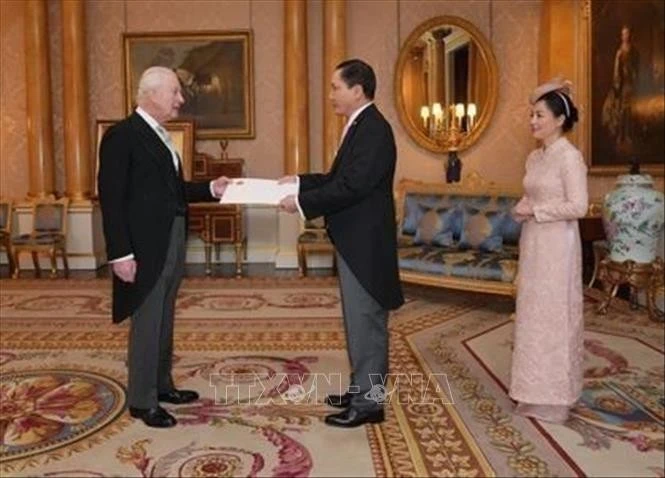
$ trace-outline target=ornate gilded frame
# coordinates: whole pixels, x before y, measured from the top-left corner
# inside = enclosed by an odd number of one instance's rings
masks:
[[[498,69],[497,62],[489,42],[478,28],[468,21],[456,16],[445,15],[432,18],[422,23],[414,29],[402,46],[399,55],[395,68],[394,85],[394,93],[396,108],[402,124],[413,141],[423,148],[435,153],[445,153],[449,149],[440,145],[420,131],[419,127],[407,113],[401,91],[403,80],[403,72],[409,56],[409,47],[427,31],[435,26],[447,24],[459,27],[467,31],[478,45],[481,56],[488,68],[488,86],[487,105],[484,112],[480,115],[477,125],[470,134],[461,141],[458,150],[463,150],[474,144],[487,127],[494,113],[496,107],[498,94]]]
[[[628,173],[628,164],[622,165],[612,165],[604,164],[594,157],[592,134],[594,125],[600,120],[593,117],[593,98],[594,90],[592,74],[592,54],[593,50],[592,25],[592,0],[579,0],[579,5],[581,17],[578,44],[580,46],[576,64],[577,76],[580,80],[579,99],[579,105],[584,105],[585,109],[580,119],[580,129],[581,135],[580,142],[589,166],[590,175],[611,176]],[[665,163],[641,163],[641,172],[663,177],[665,173]],[[616,50],[616,45],[612,45],[612,49]]]
[[[253,36],[251,30],[233,30],[226,31],[124,33],[123,38],[123,51],[125,107],[127,115],[133,108],[138,81],[143,70],[150,66],[158,65],[173,69],[179,76],[184,95],[188,101],[181,110],[181,118],[194,120],[198,139],[213,139],[236,138],[250,139],[255,137],[253,58]]]

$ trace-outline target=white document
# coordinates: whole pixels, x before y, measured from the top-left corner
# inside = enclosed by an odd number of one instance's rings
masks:
[[[249,204],[272,205],[276,206],[285,196],[298,194],[298,187],[297,183],[290,183],[278,184],[278,180],[273,180],[250,178],[235,178],[228,184],[219,204]]]

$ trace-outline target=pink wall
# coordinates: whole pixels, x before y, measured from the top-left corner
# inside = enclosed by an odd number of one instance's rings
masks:
[[[118,1],[111,2],[100,0],[88,2],[87,14],[91,118],[111,118],[122,117],[124,110],[124,102],[121,36],[124,32],[176,31],[251,29],[254,34],[254,59],[256,136],[254,140],[230,140],[228,151],[231,156],[246,158],[248,174],[262,176],[276,176],[282,173],[283,155],[283,117],[282,4],[275,1],[250,2],[229,0],[212,2],[205,0],[181,2],[144,0]],[[221,150],[217,141],[206,141],[197,143],[198,150],[218,155]]]
[[[17,197],[24,197],[28,190],[28,173],[27,164],[28,158],[26,137],[27,127],[25,119],[26,113],[25,67],[23,60],[24,29],[22,20],[23,14],[23,0],[8,0],[0,2],[0,163],[0,196]]]
[[[424,151],[410,139],[400,124],[393,102],[393,72],[401,44],[418,24],[436,15],[457,15],[474,23],[492,43],[499,67],[499,97],[493,120],[476,145],[461,154],[465,170],[476,170],[487,178],[507,185],[520,186],[524,160],[534,144],[528,131],[527,97],[537,80],[538,41],[541,0],[500,1],[480,0],[348,0],[347,5],[347,41],[349,57],[362,57],[375,67],[379,81],[376,102],[392,124],[396,135],[399,155],[398,176],[427,180],[443,179],[443,156]],[[86,4],[88,55],[90,130],[94,144],[94,119],[119,118],[124,114],[124,105],[121,32],[251,29],[254,33],[256,139],[234,140],[229,143],[229,154],[246,158],[249,175],[276,177],[282,174],[284,161],[283,124],[283,6],[280,0],[165,1],[145,0],[89,0]],[[23,2],[19,0],[1,0],[1,34],[0,55],[1,73],[0,195],[18,198],[24,198],[28,187],[25,111],[25,65],[23,59]],[[312,153],[310,163],[313,170],[321,170],[322,134],[322,109],[328,83],[321,75],[322,0],[309,0],[310,149]],[[62,113],[62,69],[60,0],[49,0],[50,43],[57,189],[64,187]],[[614,178],[590,178],[591,197],[599,197],[613,185]],[[218,142],[207,141],[196,145],[199,150],[219,155]]]
[[[520,185],[524,160],[532,146],[527,126],[526,99],[537,78],[537,53],[540,0],[523,0],[518,2],[481,0],[477,1],[455,0],[433,1],[361,0],[353,2],[352,13],[349,17],[349,54],[366,58],[375,66],[379,80],[377,103],[392,123],[396,134],[399,155],[398,176],[431,181],[444,178],[443,165],[448,156],[428,152],[412,141],[400,123],[394,106],[393,83],[394,67],[402,45],[412,30],[424,21],[434,16],[451,15],[462,17],[477,26],[493,46],[499,67],[499,97],[496,111],[491,123],[476,145],[460,154],[465,171],[473,169],[485,177],[500,183]]]

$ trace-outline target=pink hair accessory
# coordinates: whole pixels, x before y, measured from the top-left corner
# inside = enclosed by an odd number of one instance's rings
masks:
[[[565,94],[568,98],[572,99],[572,82],[564,79],[560,75],[535,88],[529,97],[529,101],[532,105],[536,103],[540,97],[547,93],[554,91]]]

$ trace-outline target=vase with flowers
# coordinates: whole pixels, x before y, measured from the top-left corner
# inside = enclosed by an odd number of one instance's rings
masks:
[[[609,257],[611,261],[619,263],[631,260],[637,263],[650,263],[654,261],[657,255],[657,249],[660,235],[663,229],[665,212],[663,193],[653,188],[653,178],[647,174],[640,174],[639,167],[639,162],[635,159],[628,174],[619,176],[614,189],[605,196],[602,215],[604,227],[609,247]]]

